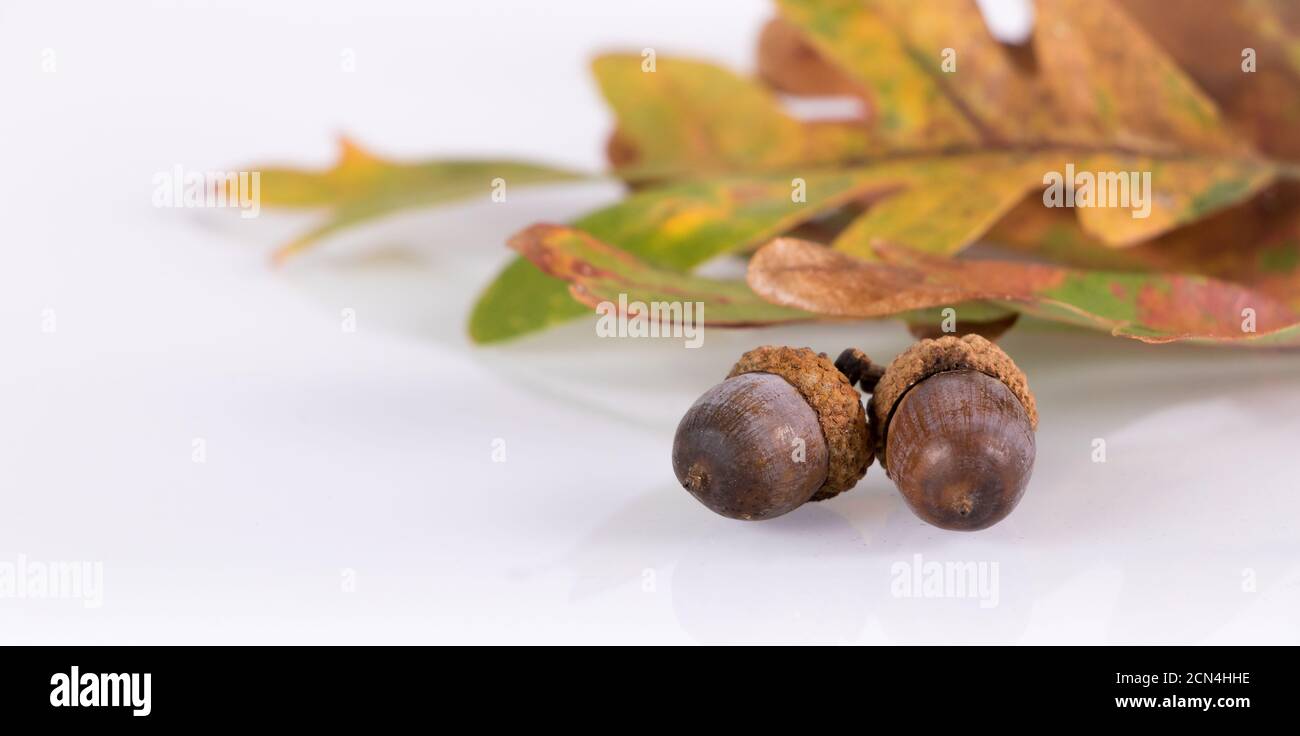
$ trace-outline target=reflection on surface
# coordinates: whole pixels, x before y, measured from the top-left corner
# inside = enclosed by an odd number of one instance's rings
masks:
[[[645,582],[652,579],[660,625],[702,642],[791,641],[997,642],[1050,641],[1176,642],[1251,638],[1252,622],[1300,621],[1300,546],[1295,524],[1300,508],[1293,477],[1277,473],[1279,459],[1293,457],[1300,430],[1300,354],[1150,344],[1028,323],[1018,326],[1001,343],[1027,373],[1041,412],[1036,468],[1024,501],[1006,522],[974,534],[948,533],[926,526],[909,513],[877,466],[857,489],[825,504],[810,504],[779,520],[746,524],[714,517],[675,487],[667,454],[631,469],[626,457],[593,459],[621,467],[629,493],[639,486],[656,489],[631,496],[593,492],[587,503],[607,514],[593,532],[553,524],[540,531],[574,547],[562,560],[568,605],[578,610],[601,605],[629,606],[646,616]],[[703,348],[686,351],[679,340],[599,339],[584,320],[503,346],[475,348],[464,337],[464,322],[476,295],[508,257],[501,244],[510,233],[536,219],[556,219],[557,198],[512,207],[506,220],[488,205],[399,216],[365,236],[398,246],[297,264],[285,274],[330,310],[351,305],[365,323],[460,353],[496,378],[583,419],[552,429],[567,446],[583,447],[594,433],[640,443],[647,436],[669,442],[680,415],[705,389],[722,379],[737,355],[758,344],[809,346],[832,354],[852,344],[885,361],[912,341],[895,322],[792,326],[761,330],[707,330]],[[979,596],[897,594],[898,567],[918,564],[997,566],[997,604],[981,607]],[[534,477],[538,488],[565,487],[571,478]],[[1096,440],[1105,442],[1105,462],[1096,462]],[[505,423],[510,407],[489,407]],[[536,494],[537,488],[511,488],[503,492]],[[567,212],[584,206],[565,199]]]

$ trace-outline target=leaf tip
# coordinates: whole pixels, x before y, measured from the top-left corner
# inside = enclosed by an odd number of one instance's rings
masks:
[[[365,148],[352,137],[345,133],[339,133],[336,137],[338,149],[338,162],[336,168],[341,169],[370,166],[379,162],[380,158]]]

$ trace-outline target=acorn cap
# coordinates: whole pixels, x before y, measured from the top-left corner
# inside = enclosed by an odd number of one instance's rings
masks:
[[[884,467],[886,459],[885,447],[888,422],[896,405],[907,391],[921,381],[937,373],[964,369],[977,371],[999,380],[1016,396],[1025,409],[1032,428],[1036,429],[1038,421],[1035,400],[1029,389],[1025,375],[1005,352],[994,343],[976,334],[969,334],[960,337],[952,336],[921,340],[899,355],[893,360],[876,386],[869,404],[875,444],[874,450]]]
[[[764,346],[745,353],[729,373],[728,378],[747,373],[769,373],[781,377],[793,386],[817,413],[829,454],[827,479],[810,500],[819,501],[833,497],[852,487],[862,478],[873,459],[873,452],[866,423],[866,418],[859,394],[825,354],[818,354],[807,348]]]

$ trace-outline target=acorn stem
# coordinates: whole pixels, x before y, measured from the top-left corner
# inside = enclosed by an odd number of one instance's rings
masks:
[[[834,365],[848,380],[851,385],[858,385],[865,393],[872,393],[885,372],[885,366],[872,362],[864,352],[856,348],[846,348],[835,361]]]

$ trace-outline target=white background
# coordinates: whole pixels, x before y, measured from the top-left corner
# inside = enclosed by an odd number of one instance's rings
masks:
[[[474,295],[508,259],[504,238],[535,220],[561,221],[620,196],[609,182],[510,194],[509,201],[407,213],[342,235],[302,261],[275,271],[265,256],[312,218],[156,209],[150,203],[156,171],[234,169],[267,162],[327,166],[339,131],[390,157],[504,155],[598,170],[609,119],[585,68],[595,51],[617,49],[688,53],[750,70],[754,36],[770,10],[764,2],[456,2],[6,3],[0,11],[0,215],[0,561],[103,561],[104,605],[88,610],[75,600],[0,599],[0,642],[17,643],[308,642],[1300,642],[1300,355],[1160,346],[1025,326],[1002,343],[1028,373],[1042,412],[1036,472],[1026,499],[1008,521],[978,534],[943,533],[914,519],[878,468],[850,493],[763,524],[716,518],[675,485],[668,457],[677,418],[743,351],[759,343],[805,344],[830,353],[853,343],[884,359],[910,343],[897,323],[730,333],[710,330],[700,351],[671,340],[597,340],[585,321],[501,348],[471,347],[463,329]],[[922,561],[997,563],[998,603],[891,596],[892,567]],[[1107,463],[1091,462],[1094,438],[1107,441]],[[357,332],[341,330],[340,311],[356,309]],[[493,439],[505,440],[507,462],[491,462]],[[193,439],[206,441],[206,463],[191,461]],[[356,73],[341,71],[344,49],[355,53]],[[344,592],[344,570],[355,571],[356,592]],[[58,321],[53,334],[40,329],[49,309]]]

